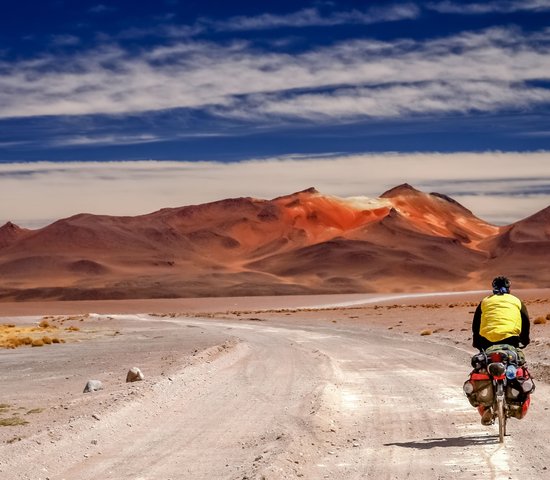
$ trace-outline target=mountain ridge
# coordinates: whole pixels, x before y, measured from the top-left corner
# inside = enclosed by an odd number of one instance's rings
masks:
[[[77,214],[36,230],[23,229],[10,222],[0,228],[0,300],[116,298],[141,298],[250,295],[454,290],[485,287],[496,274],[506,274],[512,277],[516,286],[533,287],[550,286],[550,274],[532,266],[550,260],[550,207],[510,225],[498,227],[480,219],[454,199],[443,194],[423,192],[406,183],[385,191],[379,198],[355,197],[343,198],[322,194],[313,187],[269,200],[241,197],[202,204],[162,209],[135,217]]]

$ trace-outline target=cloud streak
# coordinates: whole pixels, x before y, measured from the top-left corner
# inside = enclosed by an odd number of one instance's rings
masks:
[[[421,9],[413,3],[405,3],[382,7],[372,7],[366,10],[331,11],[323,13],[317,8],[307,8],[283,15],[267,13],[255,16],[234,16],[221,21],[207,17],[201,17],[193,24],[187,25],[167,24],[146,28],[133,28],[125,30],[114,36],[119,39],[130,39],[144,37],[189,38],[210,32],[237,32],[271,30],[286,28],[331,27],[341,25],[367,25],[416,19],[421,13]]]
[[[487,112],[510,108],[530,109],[549,102],[549,89],[532,84],[537,81],[550,79],[550,57],[546,54],[550,41],[550,29],[527,34],[512,28],[495,28],[424,41],[406,40],[387,41],[365,40],[347,41],[294,54],[262,51],[243,41],[226,44],[192,41],[181,41],[132,53],[115,44],[105,45],[89,51],[55,56],[46,54],[31,60],[16,62],[0,62],[0,118],[54,115],[124,114],[177,108],[202,109],[224,116],[256,119],[263,116],[304,118],[314,121],[376,117],[385,118],[420,114],[477,111]]]
[[[429,3],[426,8],[436,11],[440,13],[473,15],[493,13],[510,13],[524,11],[529,12],[535,12],[550,11],[550,2],[547,0],[502,0],[472,3],[456,2],[447,0],[445,1]]]
[[[30,227],[42,226],[60,218],[83,212],[117,215],[138,215],[166,207],[203,203],[231,197],[250,196],[261,198],[272,198],[314,186],[324,193],[343,197],[354,196],[376,197],[393,186],[406,182],[428,192],[435,191],[450,195],[485,220],[505,224],[528,216],[550,204],[550,179],[548,172],[549,153],[510,153],[488,152],[443,154],[434,153],[304,156],[288,156],[227,164],[210,162],[96,162],[0,164],[0,190],[6,201],[0,202],[0,225],[8,220]]]
[[[222,31],[234,31],[261,30],[281,28],[295,28],[342,25],[347,24],[361,24],[366,25],[379,23],[413,19],[420,15],[420,8],[413,3],[407,3],[384,7],[372,7],[365,11],[356,10],[331,12],[324,15],[316,8],[303,9],[286,15],[264,14],[256,16],[235,16],[223,21],[215,21],[204,18],[199,22]]]

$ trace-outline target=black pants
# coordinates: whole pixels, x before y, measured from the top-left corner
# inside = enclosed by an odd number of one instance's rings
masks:
[[[481,350],[485,350],[491,346],[496,345],[500,345],[505,344],[510,345],[514,347],[519,348],[520,340],[520,336],[515,336],[509,337],[500,341],[492,342],[481,336],[480,336],[477,343],[476,347]]]

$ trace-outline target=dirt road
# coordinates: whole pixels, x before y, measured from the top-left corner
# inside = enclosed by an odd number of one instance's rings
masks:
[[[539,383],[528,417],[521,421],[511,420],[504,446],[497,443],[497,427],[481,427],[478,416],[461,392],[471,352],[421,337],[413,338],[363,326],[324,325],[314,328],[288,322],[225,321],[194,318],[157,319],[184,327],[199,327],[207,333],[225,333],[240,340],[234,346],[221,352],[210,361],[189,366],[155,384],[147,394],[97,416],[78,419],[67,426],[54,426],[38,436],[0,447],[0,479],[118,479],[146,480],[189,479],[280,479],[293,478],[318,479],[539,479],[550,478],[550,424],[547,420],[550,397],[550,387]]]

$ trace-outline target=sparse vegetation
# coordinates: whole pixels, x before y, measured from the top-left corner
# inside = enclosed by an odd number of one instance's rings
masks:
[[[80,330],[80,328],[75,326],[68,326],[70,327],[66,327],[65,330],[71,332],[75,332]]]
[[[34,339],[32,342],[32,347],[42,347],[44,344],[43,340],[41,339]]]
[[[26,415],[35,414],[37,414],[42,412],[45,410],[42,408],[35,408],[26,412]]]
[[[58,336],[56,341],[50,336],[43,334],[50,331],[55,331],[59,328],[52,324],[44,317],[38,326],[34,325],[26,325],[0,324],[0,348],[13,349],[24,346],[36,346],[49,345],[53,343],[65,343]],[[43,343],[40,345],[38,341],[39,339]]]
[[[14,426],[25,425],[29,423],[29,422],[17,416],[13,416],[13,417],[6,418],[4,419],[0,419],[0,426]]]
[[[533,323],[536,325],[545,324],[547,323],[547,318],[542,316],[538,316],[540,317],[535,318]]]
[[[420,333],[421,336],[425,336],[432,335],[432,330],[426,329],[424,331],[423,329]]]

